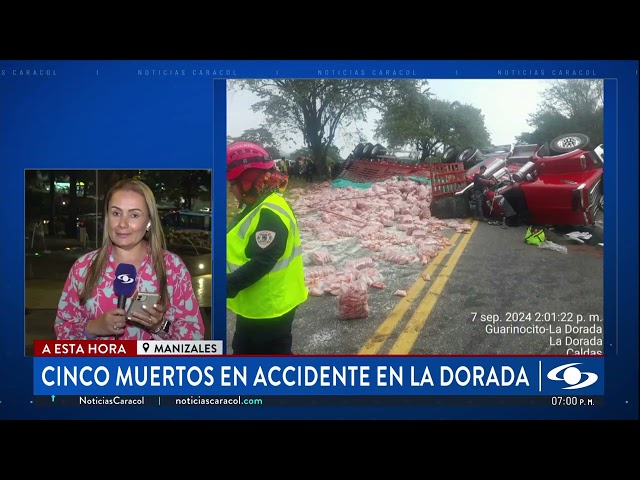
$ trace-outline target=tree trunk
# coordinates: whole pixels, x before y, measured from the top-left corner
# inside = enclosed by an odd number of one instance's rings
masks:
[[[320,147],[311,147],[313,154],[313,159],[314,159],[317,171],[316,172],[320,179],[326,180],[330,178],[330,174],[328,171],[327,162],[327,158],[324,152],[324,150],[321,145]]]

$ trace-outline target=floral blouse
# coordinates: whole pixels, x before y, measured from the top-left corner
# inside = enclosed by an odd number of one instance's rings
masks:
[[[70,270],[59,303],[54,328],[58,340],[71,340],[86,339],[85,328],[87,322],[97,318],[105,312],[117,307],[117,297],[114,293],[114,281],[116,264],[110,250],[105,271],[93,296],[89,297],[84,305],[80,305],[79,296],[88,273],[88,268],[99,250],[95,250],[78,258]],[[204,326],[198,303],[193,290],[190,274],[181,258],[173,253],[164,251],[168,295],[171,298],[163,316],[172,322],[167,337],[156,336],[134,322],[128,321],[122,333],[117,336],[117,340],[202,340],[204,336]],[[151,261],[151,257],[148,253],[137,273],[137,292],[158,292],[159,286]],[[101,336],[96,339],[115,339],[115,336]],[[129,298],[125,307],[125,311],[131,302]]]

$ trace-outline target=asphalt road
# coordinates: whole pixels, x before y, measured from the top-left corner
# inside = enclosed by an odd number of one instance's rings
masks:
[[[525,227],[503,228],[485,223],[472,222],[471,233],[456,234],[443,231],[453,242],[425,267],[418,264],[394,265],[378,262],[377,266],[384,277],[387,288],[380,290],[368,288],[369,317],[353,320],[341,320],[338,315],[336,296],[310,297],[298,310],[294,325],[294,352],[298,354],[452,354],[459,355],[560,354],[596,354],[603,351],[603,245],[602,226],[586,229],[594,236],[583,245],[563,235],[575,229],[549,230],[547,239],[567,249],[567,253],[543,249],[524,243]],[[234,332],[234,317],[229,311],[227,317],[229,346]],[[367,250],[353,250],[353,258],[367,255]],[[394,296],[396,289],[407,290],[407,297]],[[423,273],[430,275],[430,280],[423,280]]]

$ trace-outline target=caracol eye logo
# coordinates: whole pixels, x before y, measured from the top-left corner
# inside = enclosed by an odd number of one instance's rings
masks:
[[[565,389],[577,389],[584,388],[593,384],[598,380],[598,375],[591,372],[584,372],[578,369],[575,365],[579,365],[582,363],[571,363],[567,364],[561,365],[548,372],[547,377],[548,379],[556,381],[564,381],[568,386],[562,388]]]
[[[121,274],[116,277],[120,282],[121,282],[125,284],[129,284],[134,282],[134,278],[131,277],[127,274]]]

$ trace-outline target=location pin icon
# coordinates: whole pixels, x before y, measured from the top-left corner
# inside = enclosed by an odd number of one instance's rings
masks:
[[[142,344],[145,354],[148,351],[149,347],[149,343],[145,342],[144,344],[143,342],[143,346]]]

